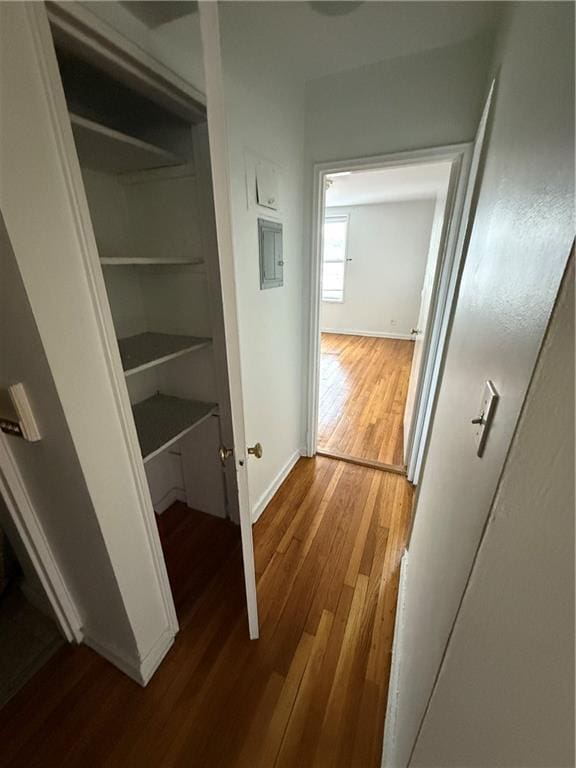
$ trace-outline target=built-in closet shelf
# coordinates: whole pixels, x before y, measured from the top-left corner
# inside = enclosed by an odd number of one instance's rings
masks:
[[[169,151],[70,112],[70,118],[76,146],[81,165],[86,168],[97,171],[118,174],[183,164],[186,160]]]
[[[184,265],[200,267],[205,265],[205,261],[201,259],[192,259],[184,257],[151,258],[141,257],[103,257],[99,259],[102,266],[155,266]]]
[[[143,459],[147,462],[178,440],[212,415],[218,412],[217,404],[190,400],[161,394],[157,394],[132,406],[135,423]]]
[[[203,337],[147,332],[118,340],[118,344],[124,372],[127,377],[175,358],[207,346],[211,343],[211,339]]]

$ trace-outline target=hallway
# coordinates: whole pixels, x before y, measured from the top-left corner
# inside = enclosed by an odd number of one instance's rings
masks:
[[[33,766],[42,753],[42,766],[205,766],[286,767],[327,766],[379,767],[401,555],[405,548],[412,502],[412,487],[400,476],[325,458],[300,459],[254,528],[261,634],[259,642],[248,640],[243,593],[240,546],[221,548],[220,567],[207,579],[206,558],[200,572],[204,587],[187,592],[195,598],[179,610],[181,629],[174,646],[147,688],[142,689],[86,647],[64,647],[2,712],[0,731],[4,766]],[[181,553],[191,561],[205,552],[212,526],[205,515],[195,537],[195,552]]]
[[[414,346],[413,341],[327,333],[321,333],[320,389],[318,427],[318,450],[403,467],[403,419]]]

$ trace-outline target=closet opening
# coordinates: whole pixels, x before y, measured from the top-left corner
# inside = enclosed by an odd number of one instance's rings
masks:
[[[234,462],[221,462],[221,446],[233,444],[224,329],[205,105],[163,86],[143,67],[141,71],[94,55],[93,48],[79,46],[55,25],[52,33],[98,254],[105,293],[117,343],[117,356],[123,372],[123,393],[130,407],[177,615],[181,624],[221,565],[240,552],[238,493]]]

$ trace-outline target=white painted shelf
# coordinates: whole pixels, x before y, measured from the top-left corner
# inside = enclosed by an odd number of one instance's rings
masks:
[[[76,146],[81,165],[89,169],[117,174],[184,164],[185,160],[171,152],[83,117],[70,113],[70,118]]]
[[[146,332],[118,340],[119,350],[126,378],[137,373],[207,346],[211,344],[211,339],[203,337]]]
[[[201,259],[194,259],[182,257],[153,258],[139,257],[103,257],[99,259],[102,266],[146,266],[179,265],[202,266],[206,263]]]
[[[190,400],[161,394],[157,394],[132,406],[133,413],[142,455],[145,462],[149,461],[218,411],[217,404]]]

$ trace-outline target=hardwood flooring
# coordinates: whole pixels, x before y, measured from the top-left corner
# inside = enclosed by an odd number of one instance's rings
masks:
[[[179,509],[162,535],[177,600],[181,629],[175,644],[147,688],[142,689],[86,647],[64,647],[0,714],[0,763],[4,766],[83,766],[160,766],[270,768],[342,767],[375,768],[380,765],[383,728],[401,554],[405,546],[412,502],[412,488],[403,476],[320,457],[299,461],[254,528],[261,634],[259,641],[248,640],[239,538],[225,522]]]
[[[403,418],[414,346],[412,341],[323,333],[321,339],[320,391],[319,405],[318,449],[391,465],[403,465]]]

